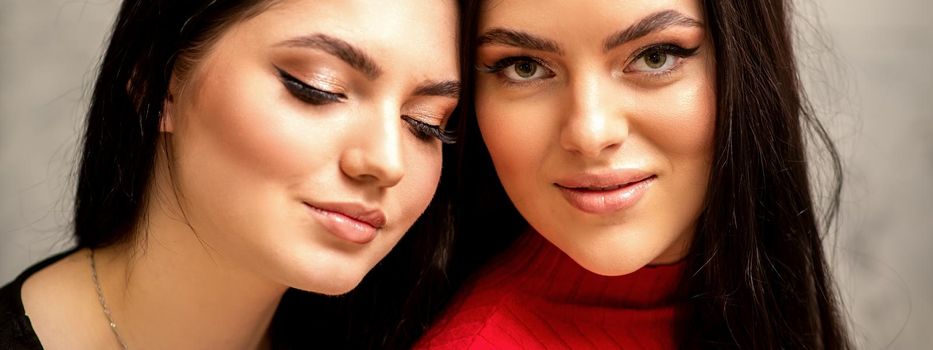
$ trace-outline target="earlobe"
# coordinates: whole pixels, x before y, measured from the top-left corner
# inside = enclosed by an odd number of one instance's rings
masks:
[[[169,83],[167,94],[163,102],[160,124],[160,132],[167,133],[173,133],[175,124],[174,117],[175,112],[174,99],[175,94],[178,84],[174,73]]]
[[[174,105],[173,96],[170,92],[164,100],[162,110],[160,124],[160,132],[167,133],[172,133],[174,130]]]

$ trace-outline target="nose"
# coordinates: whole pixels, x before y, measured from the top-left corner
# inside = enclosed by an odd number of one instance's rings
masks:
[[[402,127],[398,109],[387,106],[369,117],[360,115],[349,117],[360,121],[355,126],[356,131],[349,136],[349,147],[345,149],[340,158],[339,163],[341,170],[344,174],[358,182],[370,184],[383,188],[392,187],[399,183],[405,174],[402,138]]]
[[[573,82],[567,95],[566,112],[566,118],[560,132],[560,144],[567,151],[589,158],[597,158],[609,151],[620,148],[628,136],[629,128],[626,113],[622,99],[617,96],[613,96],[612,92],[618,90],[614,88],[614,81],[600,77],[594,77]]]

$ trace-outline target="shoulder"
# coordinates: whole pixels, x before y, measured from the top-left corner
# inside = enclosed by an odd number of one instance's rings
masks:
[[[27,316],[23,313],[23,309],[19,294],[21,285],[21,282],[14,281],[0,288],[0,349],[42,349],[42,348]]]
[[[68,252],[58,255],[50,262],[23,281],[21,290],[22,306],[24,313],[30,322],[36,336],[48,349],[59,349],[76,348],[75,344],[94,344],[91,333],[86,331],[85,327],[101,316],[97,300],[97,295],[91,275],[88,251],[81,249]]]
[[[48,258],[28,268],[15,279],[0,289],[0,349],[43,349],[32,326],[31,320],[25,310],[22,296],[25,282],[47,267],[56,263],[76,250],[73,249]]]

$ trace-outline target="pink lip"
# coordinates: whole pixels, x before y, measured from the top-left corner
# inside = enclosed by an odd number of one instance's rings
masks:
[[[639,170],[631,169],[627,169],[606,173],[594,174],[590,173],[577,175],[561,179],[555,183],[566,200],[574,207],[584,212],[594,214],[607,214],[627,209],[635,205],[642,197],[656,178],[656,175]]]
[[[359,204],[351,203],[313,203],[304,202],[318,222],[337,237],[359,244],[364,244],[373,240],[378,230],[385,226],[386,222],[385,216],[379,209],[371,209]]]

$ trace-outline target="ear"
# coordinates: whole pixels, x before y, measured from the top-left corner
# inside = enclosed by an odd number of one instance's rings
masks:
[[[167,133],[174,133],[175,123],[174,117],[175,111],[174,97],[177,87],[176,79],[174,75],[170,79],[169,89],[163,102],[160,124],[160,132]]]

